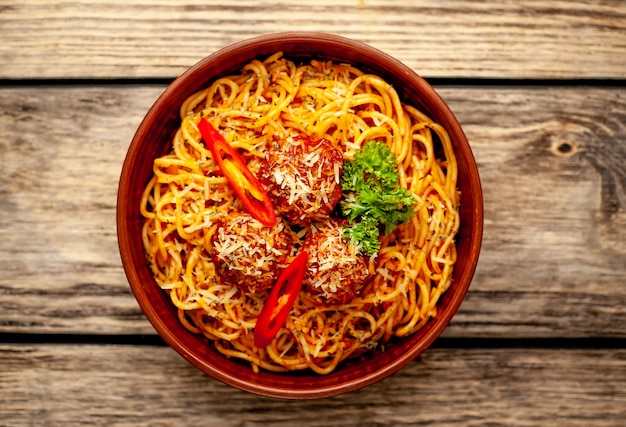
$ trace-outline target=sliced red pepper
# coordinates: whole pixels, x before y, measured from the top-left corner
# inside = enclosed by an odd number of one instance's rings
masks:
[[[301,289],[308,257],[307,251],[302,251],[281,274],[269,295],[258,317],[254,331],[254,343],[256,347],[263,348],[270,344],[279,330],[285,323],[288,315],[292,308]]]
[[[242,202],[246,210],[255,218],[263,224],[270,227],[276,224],[276,218],[273,206],[267,193],[260,183],[248,168],[243,158],[234,148],[229,145],[223,137],[205,118],[201,118],[198,124],[198,128],[207,146],[210,150],[216,163],[233,188],[235,192]]]

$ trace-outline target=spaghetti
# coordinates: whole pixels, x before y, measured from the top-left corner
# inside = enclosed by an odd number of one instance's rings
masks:
[[[179,314],[179,319],[189,331],[206,336],[223,355],[247,360],[255,370],[283,371],[309,369],[320,374],[331,373],[341,361],[382,345],[393,338],[412,334],[437,315],[437,301],[451,284],[456,255],[455,238],[460,223],[456,159],[446,130],[413,107],[403,104],[393,87],[379,77],[364,73],[350,65],[318,61],[300,66],[277,53],[262,61],[256,59],[245,65],[240,73],[218,79],[207,88],[189,97],[181,107],[181,125],[174,137],[172,152],[154,160],[154,175],[143,192],[141,214],[145,219],[142,235],[149,266],[158,285],[168,293]],[[415,216],[382,239],[378,255],[365,260],[370,278],[360,285],[360,294],[346,302],[322,305],[310,292],[301,292],[286,322],[270,345],[264,348],[255,348],[252,331],[269,290],[246,292],[222,281],[209,250],[220,223],[244,208],[213,161],[210,152],[202,142],[196,123],[205,116],[243,156],[252,172],[258,175],[269,150],[305,135],[312,140],[325,139],[341,150],[344,159],[349,160],[369,140],[385,141],[397,159],[401,185],[416,197]],[[302,240],[314,225],[303,224],[295,232],[285,225],[285,230]]]

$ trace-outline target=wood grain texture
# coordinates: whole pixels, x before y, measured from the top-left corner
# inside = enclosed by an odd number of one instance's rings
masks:
[[[0,426],[293,426],[553,426],[623,426],[626,415],[626,172],[626,89],[622,84],[626,76],[626,2],[606,0],[561,1],[505,0],[440,2],[435,0],[156,0],[1,0],[0,15]],[[482,177],[486,213],[482,255],[469,294],[441,340],[402,371],[366,389],[328,399],[295,403],[263,398],[228,387],[200,373],[158,339],[133,298],[122,269],[116,243],[115,208],[118,177],[128,145],[144,114],[165,86],[143,82],[167,82],[205,56],[233,42],[265,33],[294,30],[325,31],[364,41],[394,56],[424,76],[474,84],[438,87],[468,134]],[[502,79],[502,87],[486,81],[479,79]]]
[[[231,43],[265,33],[284,31],[317,31],[335,33],[368,43],[396,57],[421,74],[428,77],[573,79],[590,78],[622,79],[626,77],[626,3],[617,1],[541,2],[532,0],[475,2],[470,0],[450,2],[431,0],[320,0],[313,2],[302,0],[246,0],[228,3],[217,0],[166,0],[152,3],[122,0],[59,1],[30,0],[26,1],[3,1],[0,7],[0,79],[113,78],[174,77],[203,57]]]
[[[578,87],[444,87],[439,90],[461,121],[473,148],[482,178],[486,213],[482,255],[469,294],[444,336],[521,338],[530,337],[626,337],[626,245],[626,125],[626,89]],[[123,273],[116,245],[115,210],[117,183],[125,151],[146,110],[165,87],[159,86],[80,86],[10,87],[0,88],[0,321],[0,332],[115,334],[154,333],[136,305]]]
[[[554,425],[583,426],[621,426],[626,415],[626,351],[574,350],[551,351],[510,349],[502,350],[431,349],[399,373],[360,391],[321,400],[294,402],[260,397],[231,388],[203,375],[167,347],[45,345],[45,346],[0,344],[0,417],[2,425],[21,426],[149,426],[162,425],[251,427],[256,426],[407,426],[412,425],[467,426],[504,425],[509,426]]]
[[[118,180],[126,150],[141,119],[162,88],[144,88],[128,91],[123,87],[107,86],[93,90],[77,87],[7,89],[2,91],[1,123],[0,208],[0,246],[0,310],[7,316],[1,322],[6,329],[52,331],[59,327],[69,332],[122,333],[139,333],[151,331],[132,296],[121,267],[116,236],[115,212]]]
[[[536,87],[462,91],[451,89],[443,92],[465,129],[476,156],[483,184],[486,211],[484,241],[480,264],[462,314],[456,320],[481,329],[485,334],[584,335],[623,335],[624,314],[626,274],[626,173],[623,166],[626,158],[626,107],[621,89],[566,88]]]

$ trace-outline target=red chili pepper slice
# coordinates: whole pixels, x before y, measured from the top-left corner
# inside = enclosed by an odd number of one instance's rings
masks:
[[[305,271],[306,264],[308,260],[308,252],[302,251],[280,275],[275,285],[271,291],[258,317],[254,331],[254,343],[256,347],[263,348],[270,344],[279,330],[284,324],[291,309],[301,289]]]
[[[210,150],[216,163],[233,188],[235,192],[242,202],[244,206],[249,213],[263,224],[270,227],[276,224],[276,218],[273,206],[268,195],[260,183],[248,168],[243,158],[234,148],[229,145],[223,137],[205,118],[201,118],[198,124],[198,128],[207,146]]]

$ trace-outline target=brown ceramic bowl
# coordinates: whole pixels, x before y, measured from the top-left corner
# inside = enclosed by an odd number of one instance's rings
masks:
[[[483,228],[483,208],[481,188],[476,164],[466,137],[455,117],[446,104],[428,83],[403,64],[384,53],[360,42],[329,34],[297,32],[266,35],[233,44],[203,59],[176,79],[155,102],[140,125],[131,143],[122,169],[117,202],[117,231],[122,262],[132,290],[141,308],[161,337],[185,359],[205,373],[231,386],[261,395],[293,399],[307,399],[331,396],[365,387],[398,371],[416,358],[439,336],[457,311],[468,289],[478,260]],[[217,78],[239,70],[253,58],[264,58],[280,50],[290,59],[306,61],[312,58],[346,62],[383,77],[394,86],[404,100],[420,109],[445,127],[450,135],[457,158],[459,172],[458,185],[462,194],[460,231],[457,237],[458,260],[452,285],[442,298],[438,307],[438,316],[413,335],[386,345],[384,352],[374,351],[343,363],[333,373],[323,376],[311,372],[279,373],[264,372],[254,373],[247,363],[224,357],[203,337],[188,332],[179,321],[174,307],[165,292],[158,287],[147,266],[142,244],[139,205],[142,191],[151,177],[153,160],[169,150],[172,137],[180,122],[179,108],[186,97],[209,84]]]

